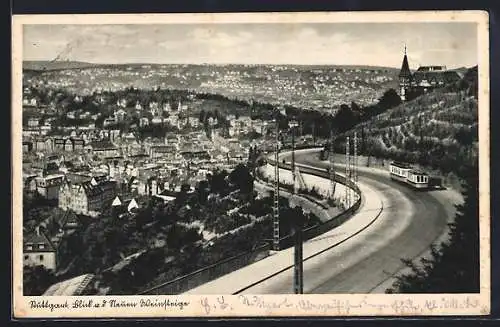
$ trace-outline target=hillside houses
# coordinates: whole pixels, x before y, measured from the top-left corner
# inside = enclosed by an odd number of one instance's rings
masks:
[[[40,265],[44,267],[48,270],[55,271],[57,267],[57,249],[52,243],[46,235],[38,229],[25,237],[24,236],[23,249],[23,265],[28,266],[38,266]]]
[[[36,266],[40,265],[49,270],[55,271],[58,267],[60,263],[60,247],[66,238],[78,230],[84,228],[87,223],[83,218],[72,211],[63,211],[55,209],[49,217],[42,221],[30,231],[27,231],[23,239],[23,255],[24,257],[23,264],[27,266]]]
[[[116,181],[105,180],[99,181],[93,178],[89,181],[87,181],[73,184],[68,182],[64,183],[60,190],[59,197],[59,208],[66,210],[73,210],[74,212],[90,216],[97,216],[108,203],[109,205],[116,195]]]
[[[64,174],[55,174],[53,175],[43,176],[39,176],[35,178],[36,187],[36,191],[43,197],[50,200],[59,199],[59,192],[60,188],[64,181]]]
[[[87,151],[100,158],[109,158],[116,157],[120,156],[120,150],[112,143],[108,140],[102,140],[98,141],[94,141],[85,146],[85,148]]]

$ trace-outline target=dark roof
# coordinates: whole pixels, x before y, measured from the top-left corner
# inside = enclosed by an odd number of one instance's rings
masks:
[[[28,253],[29,252],[55,252],[56,250],[53,244],[52,243],[43,232],[38,233],[34,232],[25,239],[24,244],[24,252]],[[34,248],[30,249],[28,249],[28,245],[30,245]],[[40,248],[39,245],[43,245],[43,249]]]
[[[177,149],[173,146],[167,145],[156,145],[158,146],[153,146],[152,145],[151,150],[154,150],[156,152],[175,152],[176,150]]]
[[[102,189],[98,187],[93,186],[89,180],[88,182],[84,182],[80,184],[81,186],[84,190],[87,195],[88,196],[92,196],[90,197],[96,196],[102,193]]]
[[[92,177],[87,175],[80,174],[74,173],[68,173],[64,176],[66,176],[66,178],[70,183],[77,184],[90,181]]]
[[[445,70],[445,66],[421,66],[416,70],[419,71],[441,71]]]
[[[93,149],[116,149],[116,148],[111,142],[107,140],[102,140],[104,141],[94,141],[90,143]]]
[[[116,186],[116,182],[114,181],[103,181],[96,185],[92,185],[91,181],[88,181],[80,183],[81,186],[84,190],[87,195],[91,197],[99,195],[109,190],[113,190]]]
[[[425,80],[430,83],[447,84],[456,82],[460,80],[460,77],[457,72],[453,71],[418,71],[413,74],[413,81],[418,84]]]
[[[99,183],[105,181],[107,177],[106,175],[96,175],[92,177],[96,180],[95,181]]]
[[[105,190],[114,189],[116,187],[117,183],[116,181],[104,181],[100,183],[95,187],[99,187],[103,190]]]
[[[405,53],[403,60],[401,69],[399,75],[400,78],[411,78],[411,70],[410,72],[407,56]]]
[[[48,162],[45,167],[46,170],[58,170],[59,168],[60,167],[56,164],[58,163],[52,162]]]
[[[59,226],[61,228],[65,227],[68,224],[80,224],[80,220],[76,214],[72,211],[71,210],[67,210],[67,211],[60,212],[53,215],[52,218]]]
[[[76,138],[72,138],[73,144],[76,144],[74,145],[79,144],[84,145],[85,143],[86,142],[82,139]]]

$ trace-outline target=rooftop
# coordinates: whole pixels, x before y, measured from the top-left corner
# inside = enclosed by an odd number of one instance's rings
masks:
[[[81,295],[94,278],[94,274],[84,274],[55,284],[49,287],[42,296],[70,296]]]

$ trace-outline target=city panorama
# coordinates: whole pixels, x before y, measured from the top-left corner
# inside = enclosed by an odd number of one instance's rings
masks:
[[[82,295],[417,293],[479,293],[478,70],[476,25],[472,23],[425,23],[240,23],[222,24],[24,25],[22,68],[23,295]]]

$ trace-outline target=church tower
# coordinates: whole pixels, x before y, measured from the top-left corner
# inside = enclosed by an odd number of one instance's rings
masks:
[[[402,101],[405,101],[407,98],[407,92],[410,86],[412,75],[409,66],[407,57],[406,44],[404,50],[404,55],[401,69],[398,78],[399,76],[400,96]]]

